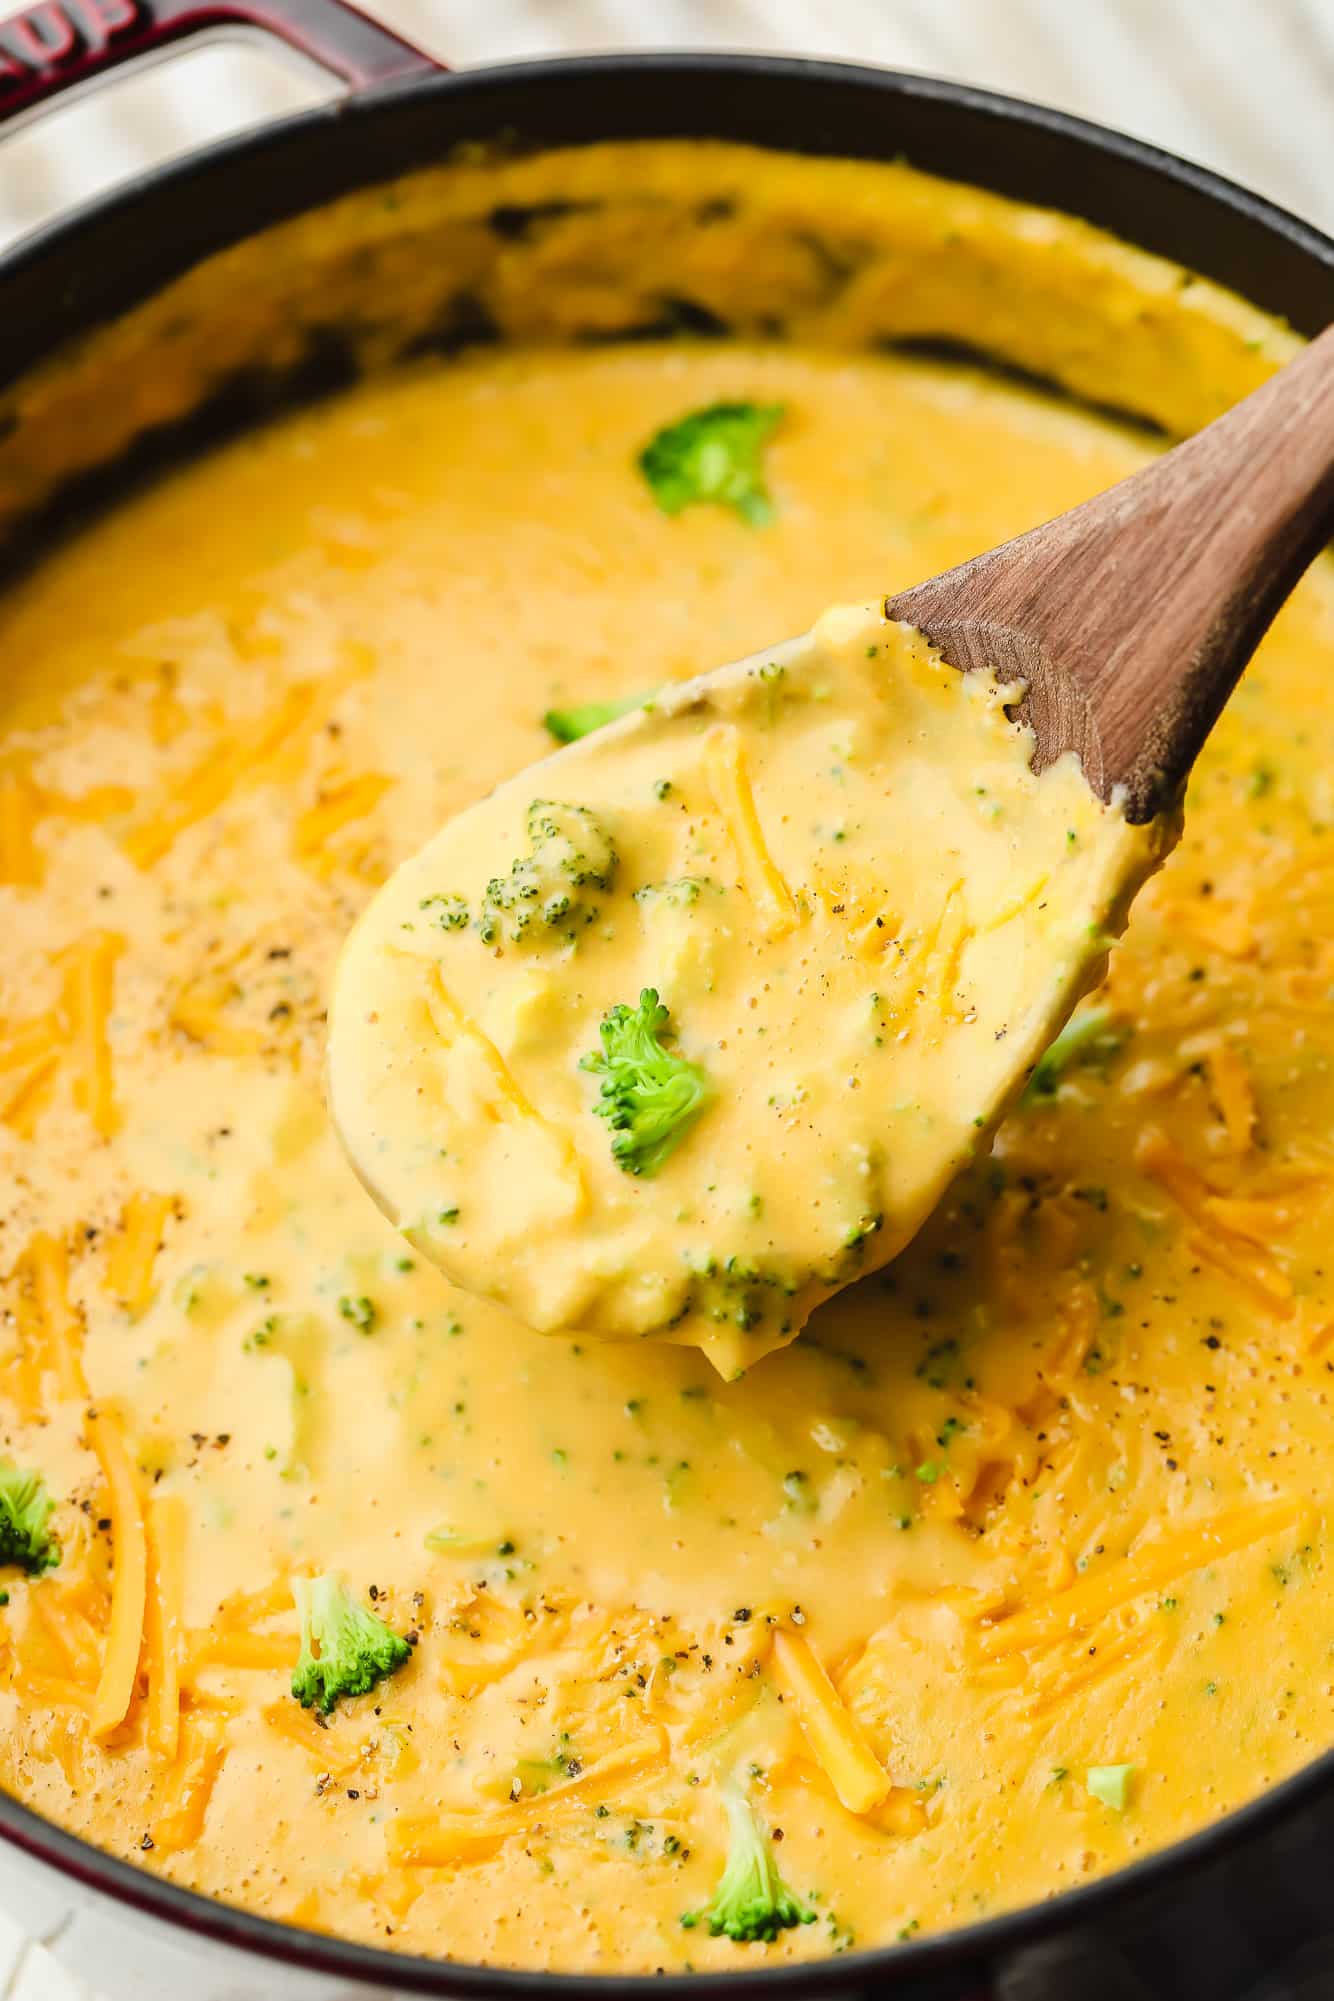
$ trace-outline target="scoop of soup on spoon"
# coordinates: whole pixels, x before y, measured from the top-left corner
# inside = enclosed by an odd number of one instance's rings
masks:
[[[875,607],[831,610],[805,636],[671,688],[525,771],[449,822],[383,886],[348,938],[336,975],[328,1037],[330,1108],[355,1167],[391,1220],[462,1288],[500,1300],[536,1330],[697,1344],[728,1377],[792,1339],[821,1300],[897,1255],[1015,1099],[1102,968],[1136,891],[1173,845],[1188,771],[1266,625],[1334,527],[1334,328],[1260,390],[1151,466],[1052,522]]]

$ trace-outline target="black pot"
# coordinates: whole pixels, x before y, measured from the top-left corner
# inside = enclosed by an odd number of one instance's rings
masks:
[[[0,27],[0,121],[101,70],[198,29],[241,22],[268,27],[355,86],[353,96],[156,172],[25,243],[0,262],[0,393],[70,340],[146,299],[207,255],[340,195],[442,159],[459,143],[509,133],[535,146],[635,137],[712,137],[816,154],[895,159],[1023,201],[1067,210],[1233,289],[1312,336],[1334,317],[1334,242],[1242,189],[1142,144],[1048,110],[932,79],[812,61],[669,55],[541,62],[452,76],[338,0],[159,0],[50,0]],[[938,1938],[782,1970],[689,1976],[690,1996],[884,1994],[913,2001],[1271,2001],[1322,2001],[1334,1995],[1334,1752],[1206,1831],[1092,1885]],[[611,2001],[687,1985],[684,1981],[518,1974],[405,1957],[312,1934],[205,1899],[112,1858],[0,1795],[0,1835],[57,1870],[172,1927],[346,1981],[428,1995]],[[92,499],[103,505],[149,464],[259,416],[283,398],[329,386],[346,364],[327,344],[273,375],[252,369],[212,389],[205,407],[131,438],[103,462],[82,463],[7,541],[15,563]],[[1208,1757],[1208,1744],[1193,1744],[1181,1756]]]

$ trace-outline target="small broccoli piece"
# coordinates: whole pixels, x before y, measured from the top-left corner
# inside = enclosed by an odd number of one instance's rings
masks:
[[[665,905],[675,908],[684,908],[697,902],[703,891],[716,887],[708,877],[681,876],[643,884],[634,891],[635,901],[647,906]]]
[[[781,1879],[766,1831],[748,1797],[733,1783],[724,1788],[723,1799],[729,1825],[729,1853],[712,1902],[704,1911],[686,1913],[680,1921],[687,1930],[706,1922],[711,1936],[726,1936],[738,1943],[772,1942],[782,1929],[813,1922],[817,1913],[799,1900]]]
[[[691,1277],[690,1293],[681,1306],[679,1320],[693,1312],[720,1324],[732,1324],[747,1333],[764,1323],[771,1306],[779,1306],[799,1288],[792,1278],[760,1266],[754,1260],[733,1254],[721,1259],[710,1254],[687,1256]]]
[[[604,1015],[600,1025],[601,1050],[585,1055],[579,1068],[602,1077],[599,1103],[594,1108],[613,1130],[612,1155],[627,1174],[655,1176],[705,1107],[711,1093],[704,1071],[675,1054],[664,1045],[674,1039],[669,1023],[669,1011],[654,989],[643,989],[637,1007],[619,1003]]]
[[[1132,1783],[1136,1768],[1132,1763],[1089,1767],[1086,1774],[1086,1788],[1089,1795],[1113,1811],[1124,1812],[1129,1804]]]
[[[341,1316],[349,1321],[362,1333],[367,1335],[374,1331],[379,1315],[375,1303],[366,1295],[354,1296],[344,1295],[338,1300],[338,1310]]]
[[[530,854],[514,863],[508,876],[494,878],[488,883],[476,926],[488,945],[499,937],[513,945],[572,938],[598,915],[591,892],[611,890],[618,861],[608,832],[586,807],[537,799],[529,805],[526,820]]]
[[[293,1579],[293,1589],[301,1626],[300,1654],[291,1681],[292,1694],[303,1707],[314,1707],[327,1716],[341,1699],[369,1693],[378,1682],[404,1665],[412,1651],[407,1642],[375,1615],[350,1597],[343,1576],[332,1573],[318,1577]]]
[[[419,907],[423,912],[429,912],[431,920],[445,930],[461,929],[466,927],[469,919],[468,907],[465,899],[453,893],[438,892],[421,899]]]
[[[656,689],[623,698],[601,702],[592,702],[562,710],[548,710],[542,718],[544,726],[556,742],[564,744],[576,741],[642,706],[654,697]]]
[[[718,403],[693,413],[658,432],[640,454],[638,464],[660,508],[671,516],[695,502],[713,502],[730,507],[752,526],[764,525],[773,518],[773,505],[763,480],[762,449],[784,416],[783,406],[740,403]]]
[[[1128,1030],[1115,1022],[1110,1009],[1093,1008],[1072,1018],[1039,1059],[1025,1088],[1021,1102],[1028,1104],[1054,1096],[1067,1072],[1077,1067],[1101,1068],[1107,1065],[1127,1040]]]
[[[0,1460],[0,1566],[16,1566],[34,1577],[59,1564],[60,1547],[46,1529],[54,1507],[39,1474],[25,1472],[8,1460]]]

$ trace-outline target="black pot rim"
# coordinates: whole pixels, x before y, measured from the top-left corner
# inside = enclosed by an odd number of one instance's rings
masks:
[[[119,1859],[0,1791],[0,1839],[79,1883],[181,1932],[311,1972],[410,1993],[507,2001],[641,2001],[650,1991],[721,1997],[758,1992],[794,1997],[911,1984],[921,1993],[954,1975],[964,1982],[983,1978],[988,1967],[1069,1924],[1092,1921],[1150,1881],[1160,1888],[1261,1835],[1312,1800],[1334,1793],[1333,1748],[1260,1795],[1193,1834],[1096,1880],[936,1936],[789,1965],[665,1975],[519,1971],[405,1954],[304,1929],[193,1891]],[[351,138],[358,119],[422,97],[479,93],[508,85],[613,84],[624,76],[772,78],[875,88],[895,97],[983,115],[1069,140],[1089,154],[1156,176],[1277,237],[1334,274],[1334,242],[1319,229],[1222,175],[1144,141],[1057,109],[961,82],[864,64],[794,56],[666,50],[528,60],[411,77],[246,130],[131,178],[22,239],[0,259],[0,286],[80,246],[155,190],[206,181],[223,165],[304,140],[332,124]],[[204,256],[306,207],[277,197],[271,216],[239,218],[231,234],[201,228],[200,244],[179,243],[173,271],[155,274],[137,293],[142,298]],[[847,156],[847,148],[805,145],[798,133],[779,150]]]
[[[869,85],[899,97],[979,112],[1072,139],[1103,155],[1159,174],[1255,221],[1334,268],[1334,240],[1318,227],[1218,171],[1111,126],[1036,101],[952,79],[843,59],[734,51],[694,51],[666,49],[516,59],[457,71],[441,68],[369,88],[226,136],[135,174],[20,237],[0,258],[0,280],[30,260],[36,261],[68,235],[96,226],[107,213],[131,206],[148,190],[168,180],[206,178],[222,159],[262,150],[276,141],[330,123],[343,124],[384,105],[442,92],[463,96],[481,87],[594,79],[612,84],[622,75],[735,75],[738,80],[778,76],[819,82]],[[795,134],[789,151],[829,151],[804,147]],[[237,237],[254,233],[243,227]]]

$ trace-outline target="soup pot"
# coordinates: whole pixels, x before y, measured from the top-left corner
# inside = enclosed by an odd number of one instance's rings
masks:
[[[244,282],[272,295],[246,336],[189,311],[184,274],[322,206],[480,146],[543,148],[639,137],[714,138],[803,153],[894,159],[1028,203],[1063,209],[1235,290],[1310,335],[1334,318],[1334,242],[1241,189],[1147,146],[1054,112],[955,84],[820,61],[664,54],[539,62],[455,75],[341,0],[45,0],[0,24],[0,127],[121,66],[208,31],[264,30],[329,70],[348,87],[340,101],[228,142],[143,178],[26,241],[0,261],[0,559],[12,574],[89,507],[110,505],[133,479],[297,399],[333,389],[379,355],[450,350],[496,334],[462,292],[434,282],[413,302],[410,282],[392,339],[382,303],[384,256],[365,238],[320,279],[317,254],[278,255]],[[766,1995],[893,1995],[899,2001],[1062,2001],[1076,1992],[1090,2001],[1277,2001],[1334,1994],[1334,1911],[1327,1860],[1334,1849],[1334,1752],[1215,1825],[1104,1880],[939,1937],[774,1971],[690,1976],[692,1997],[762,1989]],[[279,1983],[276,1961],[381,1993],[622,2001],[678,1982],[509,1973],[403,1956],[311,1933],[211,1901],[116,1860],[0,1795],[0,1835],[42,1864],[171,1929],[226,1946],[259,1992]],[[597,337],[726,332],[719,316],[679,299]],[[429,244],[395,246],[399,276],[429,261]],[[495,210],[496,233],[524,231],[529,216]],[[920,342],[959,345],[958,328],[922,328]],[[150,301],[180,300],[154,317]]]

